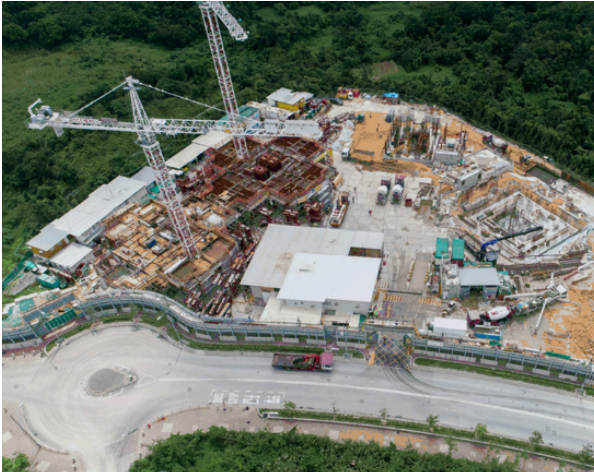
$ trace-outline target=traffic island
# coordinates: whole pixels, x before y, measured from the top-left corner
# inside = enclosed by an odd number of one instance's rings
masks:
[[[129,373],[110,368],[105,368],[97,371],[90,376],[84,384],[84,387],[87,394],[94,396],[102,396],[123,388],[133,383],[137,380],[136,376]]]

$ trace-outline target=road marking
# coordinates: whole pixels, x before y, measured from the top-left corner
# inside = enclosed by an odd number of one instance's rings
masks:
[[[124,388],[121,388],[121,390],[117,392],[113,392],[106,396],[101,396],[99,400],[102,401],[119,395],[123,393],[124,392]]]
[[[357,386],[345,384],[333,384],[313,382],[303,382],[274,380],[273,383],[287,385],[310,386],[320,388],[335,388],[374,392],[392,394],[437,400],[440,400],[451,403],[457,403],[481,408],[483,410],[489,409],[502,411],[536,417],[588,429],[594,431],[594,424],[592,425],[554,417],[521,409],[515,409],[507,407],[459,399],[450,397],[402,391],[383,388],[373,387]],[[253,379],[226,379],[231,382],[271,383],[271,380],[257,379]],[[198,381],[202,381],[202,379],[194,379]]]

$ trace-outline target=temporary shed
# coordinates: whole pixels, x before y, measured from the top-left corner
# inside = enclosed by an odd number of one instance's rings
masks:
[[[86,246],[73,242],[50,259],[50,263],[54,266],[68,273],[72,273],[82,264],[94,261],[93,250]]]
[[[349,314],[359,313],[366,314],[370,309],[381,262],[381,258],[372,258],[314,254],[295,254],[277,298],[285,301],[287,305],[302,306],[343,312]]]
[[[482,293],[482,299],[493,299],[497,297],[499,287],[501,282],[498,274],[496,268],[465,268],[459,270],[458,273],[460,288],[460,298],[467,298],[473,289],[477,290]]]
[[[103,230],[102,222],[111,215],[131,203],[138,202],[148,193],[144,183],[134,179],[118,176],[111,182],[100,187],[89,195],[86,200],[60,218],[54,221],[51,225],[74,237],[80,244],[88,244],[96,237],[102,234]]]
[[[65,247],[68,243],[68,232],[58,228],[51,224],[41,230],[39,234],[27,242],[27,244],[31,249],[34,254],[44,259],[48,259]]]
[[[465,242],[461,239],[454,239],[452,242],[452,261],[460,266],[463,266],[464,258]]]
[[[434,334],[439,335],[446,337],[450,336],[463,337],[467,335],[467,320],[455,319],[441,318],[435,317],[432,324]]]
[[[269,224],[242,279],[241,285],[251,287],[254,298],[267,300],[270,292],[281,288],[294,256],[298,253],[311,254],[322,254],[381,258],[383,254],[383,248],[384,234],[379,232],[343,230],[331,228],[318,228]]]
[[[228,133],[217,131],[210,131],[209,133],[199,136],[193,140],[191,144],[166,161],[165,164],[170,168],[179,170],[189,165],[205,152],[208,148],[218,149],[232,140],[232,135]]]

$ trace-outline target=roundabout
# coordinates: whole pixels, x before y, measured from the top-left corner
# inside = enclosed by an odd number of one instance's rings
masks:
[[[360,415],[377,416],[381,408],[386,408],[390,416],[423,421],[430,415],[439,415],[441,424],[472,430],[478,422],[487,424],[489,432],[525,440],[535,431],[542,431],[545,442],[564,449],[579,451],[585,438],[594,436],[594,400],[548,389],[448,371],[415,370],[415,375],[426,387],[413,387],[404,380],[390,375],[382,367],[356,362],[338,361],[332,374],[275,371],[270,367],[271,355],[256,353],[183,351],[149,329],[126,326],[86,333],[53,350],[45,361],[33,360],[35,367],[28,369],[8,363],[3,368],[3,399],[22,402],[22,411],[28,430],[41,444],[76,455],[85,470],[103,471],[126,470],[137,457],[137,449],[141,439],[141,429],[158,418],[180,410],[200,406],[232,405],[258,407],[279,407],[286,399],[302,407]],[[14,397],[15,384],[24,385],[22,397]]]

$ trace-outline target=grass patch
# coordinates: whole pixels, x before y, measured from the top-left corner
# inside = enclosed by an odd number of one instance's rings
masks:
[[[363,359],[366,357],[361,352],[355,349],[346,349],[342,348],[337,351],[334,353],[338,356],[343,356],[348,353],[351,357],[356,358]]]
[[[141,316],[141,322],[155,327],[161,327],[166,326],[169,322],[167,318],[166,314],[159,314],[158,316],[144,315]]]
[[[415,365],[434,367],[457,370],[464,371],[501,378],[555,388],[558,389],[573,392],[578,388],[576,385],[560,381],[553,380],[515,372],[503,371],[486,367],[482,367],[432,359],[422,358],[415,358]],[[588,387],[584,389],[587,395],[594,396],[594,388]]]
[[[431,432],[429,424],[388,418],[384,421],[377,417],[353,416],[344,414],[324,412],[315,412],[298,409],[260,409],[260,412],[276,412],[283,417],[299,419],[300,418],[315,419],[325,421],[336,421],[375,425],[382,427],[386,426],[397,429],[403,429],[427,433]],[[585,460],[579,454],[554,448],[549,446],[540,445],[534,446],[530,443],[514,439],[501,437],[497,435],[486,434],[480,440],[489,443],[493,446],[507,446],[570,460],[594,466],[594,459]],[[436,426],[433,432],[463,440],[475,440],[475,431],[462,430],[448,427]]]
[[[193,349],[223,351],[240,351],[263,352],[280,352],[303,353],[316,353],[321,354],[325,350],[322,348],[313,347],[274,345],[269,345],[237,344],[233,345],[225,344],[212,344],[198,341],[182,336],[183,340],[187,342],[189,347]]]

